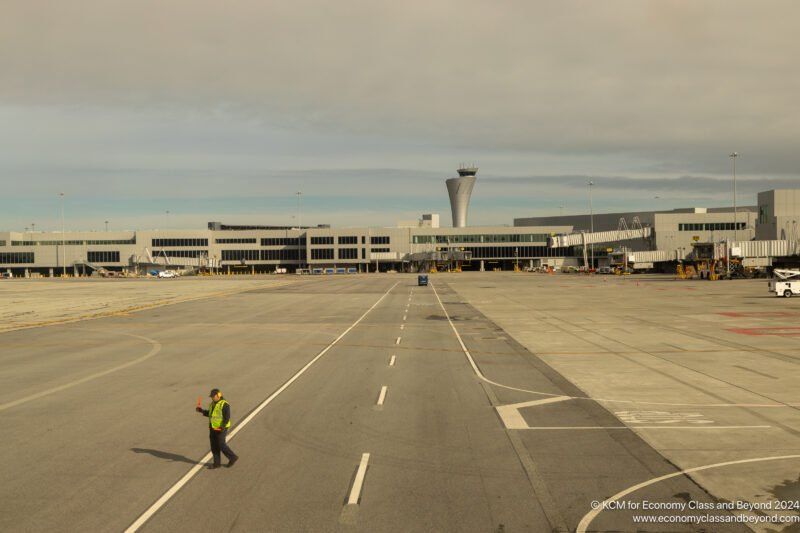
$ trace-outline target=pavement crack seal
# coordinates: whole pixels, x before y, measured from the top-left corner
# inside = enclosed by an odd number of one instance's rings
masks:
[[[119,332],[118,334],[127,336],[143,340],[151,344],[151,349],[147,354],[139,358],[106,370],[94,373],[80,379],[55,387],[6,403],[0,405],[0,411],[59,392],[124,369],[142,362],[153,357],[158,354],[162,347],[161,343],[153,339],[139,335]]]
[[[228,438],[232,439],[267,406],[298,379],[313,365],[363,320],[371,311],[375,309],[399,283],[395,283],[366,311],[351,325],[307,363],[266,399],[257,406],[240,422],[231,431]],[[126,529],[124,533],[133,533],[137,531],[157,512],[185,485],[198,473],[211,458],[211,453],[209,452],[177,482],[173,485]]]

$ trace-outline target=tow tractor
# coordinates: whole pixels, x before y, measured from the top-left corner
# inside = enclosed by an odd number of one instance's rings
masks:
[[[783,296],[788,298],[794,295],[800,294],[800,270],[776,269],[774,271],[776,278],[768,282],[769,290],[770,292],[774,292],[777,296]]]

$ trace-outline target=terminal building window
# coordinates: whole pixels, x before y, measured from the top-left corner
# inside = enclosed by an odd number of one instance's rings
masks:
[[[120,251],[87,251],[87,261],[90,263],[120,263]]]
[[[678,224],[679,231],[734,231],[734,222],[721,222],[719,223],[684,223]],[[746,222],[736,222],[736,229],[743,230],[746,226]]]
[[[339,259],[358,259],[358,248],[340,248],[338,252]]]
[[[390,248],[371,248],[371,252],[374,253],[386,253],[390,252]]]
[[[375,245],[386,244],[390,244],[390,237],[388,236],[373,236],[375,237],[370,237],[370,244]]]
[[[189,258],[196,258],[209,255],[207,250],[156,250],[158,251],[153,251],[152,255],[155,257],[162,256],[172,257]]]
[[[0,253],[0,264],[34,264],[34,252],[19,252],[17,253]]]
[[[293,237],[295,238],[261,238],[261,246],[306,246],[306,241],[305,237],[301,238]]]
[[[6,245],[6,241],[4,240],[0,240],[0,247],[5,247]]]
[[[267,250],[261,250],[261,261],[304,261],[306,258],[306,249],[288,248],[283,249]]]
[[[567,257],[575,255],[573,247],[565,248],[552,248],[545,246],[487,246],[485,247],[463,247],[464,251],[472,252],[472,259],[512,259],[517,258],[521,259],[530,258],[561,257]],[[462,250],[462,247],[454,247],[450,250]]]
[[[311,249],[311,260],[332,260],[334,256],[334,250],[331,248],[323,248],[319,249]],[[313,237],[312,242],[313,244]]]
[[[70,246],[99,245],[125,245],[136,244],[136,238],[123,240],[70,240],[66,241],[58,240],[32,241],[12,241],[11,246],[60,246],[63,244]]]
[[[225,261],[258,260],[260,259],[260,255],[259,250],[222,250],[222,260]]]
[[[512,243],[521,242],[532,242],[546,243],[548,240],[548,234],[459,234],[455,235],[416,235],[412,236],[412,244],[431,244],[435,243],[442,244],[479,243],[501,243],[508,242]]]
[[[333,236],[321,236],[319,237],[311,237],[311,245],[331,245],[335,242]]]
[[[215,240],[216,244],[256,244],[256,238],[222,238]]]
[[[337,240],[338,244],[341,245],[352,245],[357,244],[358,239],[357,236],[339,236]]]
[[[190,247],[199,246],[208,247],[208,239],[177,239],[166,238],[162,239],[152,239],[152,247]]]

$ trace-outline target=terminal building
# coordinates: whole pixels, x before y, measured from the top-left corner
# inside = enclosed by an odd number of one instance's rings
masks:
[[[318,227],[235,226],[211,221],[206,229],[86,232],[0,231],[0,272],[21,276],[33,275],[52,276],[116,272],[143,274],[165,269],[186,270],[208,270],[227,273],[307,272],[311,273],[396,271],[425,272],[435,269],[484,270],[528,269],[547,266],[604,267],[623,255],[633,268],[674,273],[677,263],[695,258],[701,245],[710,246],[717,258],[739,257],[742,264],[756,267],[799,265],[800,190],[772,190],[758,193],[758,205],[733,208],[692,208],[658,211],[515,218],[512,226],[471,227],[466,225],[466,208],[478,168],[459,169],[468,183],[447,181],[453,208],[453,227],[440,227],[437,214],[426,214],[419,220],[402,222],[393,228],[367,227],[344,228]]]

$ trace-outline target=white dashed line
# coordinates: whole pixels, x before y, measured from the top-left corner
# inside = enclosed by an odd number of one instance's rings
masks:
[[[401,330],[405,329],[404,328],[404,324],[401,324],[400,327]]]
[[[365,476],[370,455],[369,453],[364,453],[361,460],[348,500],[348,504],[357,504],[359,500]]]
[[[389,364],[389,366],[394,366],[395,364],[396,359],[396,355],[392,355]]]
[[[357,320],[288,380],[257,407],[232,430],[228,438],[232,438],[242,429],[262,410],[293,383],[365,318],[371,311],[375,309],[394,288],[398,284],[395,283],[365,312]],[[186,484],[200,471],[211,458],[210,451],[202,458],[201,462],[193,467],[176,483],[171,487],[137,519],[131,526],[126,529],[124,533],[132,533],[137,531]],[[359,472],[361,476],[361,481],[357,478],[358,491],[355,496],[357,501],[363,479],[362,466],[365,474],[367,461],[370,454],[364,454]],[[354,492],[356,487],[354,484]],[[351,492],[351,500],[353,496]]]
[[[394,344],[399,345],[401,341],[401,337],[397,337],[396,342],[396,343]]]
[[[377,406],[382,406],[384,403],[386,395],[388,388],[388,386],[382,386],[377,402]]]

